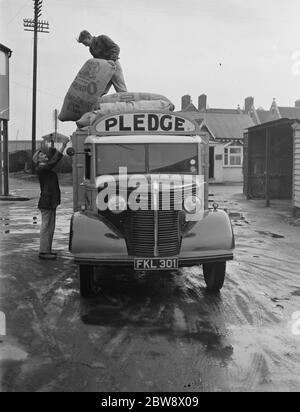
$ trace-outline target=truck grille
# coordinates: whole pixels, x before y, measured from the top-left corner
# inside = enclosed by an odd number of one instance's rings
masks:
[[[133,211],[129,209],[125,225],[125,234],[127,245],[129,255],[140,257],[164,257],[175,256],[180,253],[181,242],[180,217],[181,215],[178,209],[182,209],[182,198],[177,196],[175,191],[171,190],[169,199],[160,190],[157,211],[151,210],[152,201],[153,201],[151,193],[148,193],[148,210],[143,210]],[[196,193],[196,186],[193,186],[192,193]],[[176,206],[179,202],[180,207]]]
[[[158,252],[159,256],[174,256],[179,254],[180,250],[180,245],[179,220],[179,211],[158,211]]]
[[[127,238],[127,246],[129,255],[141,257],[153,257],[157,255],[161,257],[174,256],[178,255],[180,250],[179,212],[174,210],[168,211],[160,210],[156,212],[151,210],[147,211],[140,210],[138,211],[130,211],[126,225]],[[155,222],[157,222],[158,228],[157,232],[158,236],[157,249],[155,254]],[[157,219],[154,217],[157,212]]]

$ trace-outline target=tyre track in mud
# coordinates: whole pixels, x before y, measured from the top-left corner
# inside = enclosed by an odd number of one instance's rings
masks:
[[[292,291],[300,290],[296,258],[284,248],[278,252],[278,240],[262,236],[256,232],[256,227],[235,226],[237,241],[236,261],[228,263],[227,278],[222,294],[214,296],[205,291],[201,268],[184,268],[178,273],[145,274],[125,273],[99,273],[98,282],[101,289],[97,297],[89,301],[79,300],[77,276],[69,254],[65,252],[51,268],[55,275],[49,275],[49,268],[36,259],[35,252],[38,241],[38,233],[27,234],[13,233],[2,246],[0,281],[7,285],[8,296],[14,289],[10,299],[4,299],[7,308],[17,320],[14,326],[25,324],[17,330],[13,330],[14,342],[29,354],[28,359],[7,364],[7,372],[4,376],[7,390],[64,391],[76,390],[81,391],[220,391],[299,390],[299,346],[288,330],[287,325],[295,301],[300,302],[297,296],[290,300]],[[67,244],[68,216],[62,213],[56,244],[61,248]],[[277,249],[276,255],[270,252]]]
[[[256,390],[261,381],[261,377],[267,373],[266,360],[264,354],[260,353],[260,348],[254,343],[249,342],[244,342],[245,347],[242,351],[236,344],[234,336],[241,327],[245,328],[245,324],[251,330],[255,330],[261,328],[262,324],[262,307],[256,302],[250,302],[249,296],[235,281],[231,281],[230,274],[228,272],[227,287],[223,292],[217,309],[223,318],[223,333],[227,338],[228,346],[231,350],[230,360],[226,366],[227,390],[234,391],[232,390],[252,391]],[[247,359],[245,356],[244,349],[251,353]],[[212,318],[216,318],[217,311],[212,312]],[[229,264],[229,272],[231,268]]]
[[[42,383],[57,375],[56,368],[65,360],[66,356],[60,349],[59,341],[47,321],[47,309],[43,297],[43,292],[51,290],[54,295],[63,282],[65,276],[64,265],[54,267],[38,261],[35,255],[27,253],[18,254],[18,248],[11,248],[1,260],[1,274],[6,273],[0,278],[1,286],[1,308],[7,315],[8,337],[3,340],[10,347],[23,349],[31,361],[28,363],[15,364],[13,357],[0,365],[5,383],[5,390],[37,390]],[[49,273],[49,269],[55,271],[56,277]],[[47,369],[47,375],[42,372],[43,368]],[[11,260],[11,254],[17,253]]]
[[[201,271],[197,268],[185,269],[180,277],[170,275],[165,279],[146,277],[140,280],[136,277],[128,281],[125,276],[116,275],[117,279],[101,279],[102,291],[96,301],[84,304],[81,308],[75,302],[79,295],[75,293],[71,302],[72,293],[60,299],[60,290],[76,290],[78,280],[64,276],[66,283],[57,280],[46,285],[42,279],[35,283],[34,289],[39,297],[32,300],[32,322],[47,330],[42,337],[48,344],[55,336],[56,347],[61,350],[54,356],[60,358],[74,374],[74,367],[80,376],[88,373],[83,370],[90,366],[89,374],[93,375],[93,365],[99,365],[100,370],[109,370],[109,376],[102,377],[99,381],[99,385],[107,389],[112,385],[117,390],[133,390],[142,385],[149,390],[159,390],[162,386],[168,390],[194,390],[198,391],[235,390],[254,390],[261,385],[262,377],[268,376],[268,361],[258,345],[254,342],[251,356],[242,369],[241,359],[233,360],[235,345],[231,335],[239,332],[234,329],[227,328],[227,324],[241,326],[248,325],[253,342],[253,329],[262,328],[263,322],[278,321],[275,317],[266,316],[266,309],[262,307],[261,302],[249,297],[249,285],[238,286],[241,279],[231,281],[229,264],[229,274],[226,287],[221,296],[215,297],[206,294],[201,277]],[[82,353],[82,334],[70,327],[72,323],[78,327],[81,319],[92,327],[96,324],[103,332],[92,342],[90,337],[84,347],[92,356]],[[61,375],[62,384],[68,387],[69,373]],[[63,353],[70,353],[70,359],[63,359]],[[124,376],[117,380],[113,377],[120,375],[120,368]],[[83,316],[73,315],[81,309]],[[100,344],[101,354],[94,348]],[[149,295],[148,285],[154,289]],[[69,328],[67,333],[61,331],[65,328]],[[69,342],[74,343],[71,351]],[[22,289],[26,288],[25,282]]]
[[[235,232],[238,240],[235,260],[231,265],[232,270],[227,280],[227,286],[233,280],[239,294],[249,301],[246,305],[236,305],[241,309],[241,313],[247,314],[247,304],[249,311],[254,311],[255,330],[251,327],[248,332],[248,343],[256,336],[256,343],[258,347],[258,353],[253,355],[253,370],[252,379],[247,378],[250,390],[299,390],[299,357],[295,367],[295,359],[299,353],[297,339],[293,337],[288,326],[291,314],[296,310],[295,300],[291,301],[291,293],[299,284],[299,258],[294,253],[294,243],[290,240],[295,238],[297,233],[299,243],[299,232],[294,231],[290,236],[289,228],[280,228],[279,232],[288,232],[287,240],[274,236],[262,238],[259,232],[255,227],[246,228],[235,227]],[[255,376],[262,375],[255,385]],[[247,336],[247,332],[242,326],[241,331]],[[251,389],[251,380],[254,384]],[[248,324],[251,325],[250,318]]]

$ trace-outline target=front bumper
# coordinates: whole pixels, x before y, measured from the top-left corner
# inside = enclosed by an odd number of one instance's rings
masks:
[[[92,218],[84,213],[75,213],[72,219],[70,238],[70,250],[74,257],[76,263],[87,265],[119,266],[134,267],[134,258],[141,256],[128,256],[125,239],[120,236],[110,227],[105,222],[98,219]],[[210,212],[203,219],[195,224],[182,240],[181,250],[178,258],[180,267],[200,265],[206,263],[232,260],[234,248],[234,236],[231,223],[228,215],[223,211],[219,210]],[[161,256],[161,258],[170,258],[175,256]]]
[[[135,257],[128,256],[127,258],[116,258],[102,257],[90,256],[84,255],[86,256],[75,256],[75,263],[84,265],[103,266],[127,267],[134,268],[134,261]],[[188,267],[201,265],[206,263],[221,262],[232,260],[234,256],[233,253],[224,252],[218,255],[213,252],[202,256],[186,257],[179,257],[179,267]],[[171,256],[166,258],[172,258]]]

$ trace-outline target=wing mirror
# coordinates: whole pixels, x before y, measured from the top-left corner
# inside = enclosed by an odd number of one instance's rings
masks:
[[[74,148],[73,147],[69,147],[66,152],[67,154],[67,155],[71,157],[75,155],[75,153],[76,153]]]
[[[91,155],[90,151],[78,152],[77,153],[73,147],[69,147],[66,151],[66,154],[71,157],[75,155],[76,154],[82,154],[91,156]]]

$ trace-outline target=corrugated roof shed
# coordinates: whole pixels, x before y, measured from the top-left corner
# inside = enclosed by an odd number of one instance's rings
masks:
[[[2,51],[6,53],[6,55],[7,53],[10,58],[12,53],[12,52],[13,51],[4,45],[0,43],[0,51]]]
[[[293,191],[295,212],[298,216],[299,215],[300,207],[300,126],[299,122],[296,128],[295,127],[294,138],[294,170]]]

